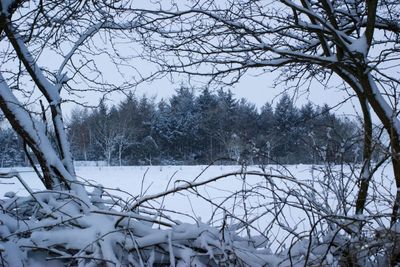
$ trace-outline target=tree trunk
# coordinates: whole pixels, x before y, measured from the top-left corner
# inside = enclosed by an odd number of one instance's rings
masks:
[[[118,151],[119,165],[120,166],[122,166],[122,145],[120,145]]]
[[[400,202],[400,132],[400,123],[395,112],[392,107],[390,107],[381,94],[376,85],[371,74],[367,74],[362,77],[361,82],[365,91],[366,96],[373,109],[379,118],[387,132],[390,138],[392,167],[397,190],[395,200],[393,204],[391,219],[391,225],[397,222],[399,214]]]
[[[372,151],[372,122],[370,113],[368,103],[364,95],[358,95],[363,114],[363,119],[364,119],[363,123],[364,133],[363,142],[364,146],[363,151],[363,158],[362,160],[363,164],[360,176],[360,188],[357,196],[356,205],[356,214],[362,214],[364,210],[366,202],[366,199],[368,195],[368,190],[371,177],[370,171]]]

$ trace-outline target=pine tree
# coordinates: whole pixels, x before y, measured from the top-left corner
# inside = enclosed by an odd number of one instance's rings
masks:
[[[256,140],[256,146],[259,150],[258,152],[259,160],[263,163],[267,163],[265,164],[271,163],[272,157],[271,145],[274,140],[274,133],[275,117],[273,109],[272,104],[268,102],[262,106],[260,112],[257,122],[257,128],[258,130]]]
[[[300,142],[299,137],[299,132],[296,126],[298,119],[298,111],[295,107],[292,100],[288,94],[283,94],[279,100],[276,106],[274,114],[275,119],[274,132],[275,139],[272,144],[274,156],[276,156],[278,161],[286,164],[290,162],[297,163],[296,156]]]
[[[198,114],[195,108],[195,97],[193,92],[190,88],[182,87],[177,90],[176,94],[170,100],[170,129],[172,136],[172,140],[175,144],[171,148],[176,156],[181,159],[186,160],[192,159],[196,156],[192,146],[198,142]]]
[[[213,94],[212,94],[208,88],[205,88],[196,100],[196,109],[199,115],[199,130],[198,135],[199,141],[198,148],[199,154],[197,158],[200,162],[207,163],[213,162],[218,156],[218,151],[221,149],[216,132],[220,120],[219,117],[220,116],[217,97]]]
[[[316,149],[315,122],[317,119],[318,115],[315,110],[311,102],[309,102],[302,106],[299,112],[299,127],[301,138],[300,147],[301,153],[299,154],[302,163],[316,163],[318,160],[318,152]]]

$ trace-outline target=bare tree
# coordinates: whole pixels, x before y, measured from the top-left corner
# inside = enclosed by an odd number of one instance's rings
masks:
[[[1,2],[1,25],[0,29],[2,47],[2,54],[0,106],[9,122],[33,152],[43,171],[43,181],[47,189],[72,189],[85,199],[85,194],[83,188],[75,183],[75,173],[69,144],[64,126],[61,106],[64,101],[62,95],[66,94],[72,96],[88,90],[97,91],[103,94],[116,90],[121,90],[128,84],[127,80],[121,77],[121,82],[115,85],[107,80],[99,66],[97,61],[107,59],[119,72],[122,67],[118,68],[117,63],[122,65],[125,60],[122,56],[115,56],[122,47],[114,46],[113,39],[118,35],[124,30],[130,31],[135,26],[128,20],[122,21],[119,16],[123,15],[124,5],[129,6],[129,1],[122,3],[117,3],[105,1],[92,2],[82,1],[29,1],[18,0]],[[45,122],[35,115],[35,99],[42,99],[46,101],[42,108],[51,112],[51,122],[55,132],[56,146],[54,149],[47,135]],[[109,45],[114,49],[106,49]],[[53,60],[46,60],[51,56]]]
[[[62,105],[65,97],[74,100],[88,90],[104,94],[129,87],[138,81],[122,74],[128,70],[132,74],[137,73],[132,65],[127,64],[132,58],[127,52],[132,40],[131,31],[146,24],[140,24],[141,11],[131,9],[131,1],[73,1],[56,0],[42,1],[12,0],[0,2],[0,41],[1,45],[0,86],[0,107],[6,118],[33,153],[40,165],[40,170],[34,167],[46,190],[37,192],[31,189],[17,172],[0,173],[0,179],[16,178],[26,190],[28,196],[21,197],[13,193],[7,193],[6,198],[1,200],[1,237],[0,260],[2,266],[25,266],[35,262],[43,263],[49,260],[57,265],[92,266],[102,265],[111,266],[193,265],[208,266],[241,262],[263,264],[270,261],[269,257],[247,242],[231,245],[233,241],[231,231],[227,230],[223,241],[217,228],[197,223],[190,225],[175,221],[152,207],[142,207],[138,210],[131,211],[132,203],[105,191],[104,187],[77,179],[62,116]],[[54,147],[46,129],[54,127],[55,141]],[[104,69],[104,64],[114,71],[110,78]],[[42,108],[35,105],[39,99],[43,102]],[[51,112],[51,120],[46,118],[46,112]],[[87,192],[85,186],[94,188],[92,192]],[[229,258],[224,247],[229,247]],[[240,255],[235,252],[244,250],[244,254]],[[159,229],[160,225],[168,229]]]
[[[200,0],[186,6],[179,2],[163,8],[162,3],[158,2],[162,9],[144,11],[143,27],[139,30],[149,59],[160,66],[160,74],[167,73],[187,74],[192,77],[206,77],[210,83],[234,84],[250,70],[258,71],[258,75],[272,71],[281,71],[276,83],[290,84],[295,90],[309,90],[313,81],[329,87],[331,80],[340,79],[342,88],[358,99],[363,118],[363,163],[358,175],[357,194],[353,204],[354,215],[362,217],[364,213],[369,213],[367,206],[374,193],[369,190],[375,173],[385,160],[390,160],[396,191],[391,203],[390,227],[394,227],[399,222],[400,202],[400,153],[399,82],[397,69],[399,64],[400,2],[391,0],[352,1],[342,0],[338,1],[282,0],[277,1],[231,0],[220,2],[209,0]],[[372,163],[372,157],[379,141],[374,141],[371,112],[376,114],[388,137],[388,145],[387,156],[375,164]],[[363,256],[350,253],[359,249],[360,244],[351,244],[342,252],[348,264],[358,263]],[[400,255],[395,240],[389,258],[392,263],[396,262]],[[358,221],[358,232],[349,234],[361,238],[364,222]],[[344,188],[338,186],[339,194],[344,193]]]
[[[30,196],[18,197],[11,193],[2,203],[2,223],[0,257],[3,265],[22,266],[29,264],[28,255],[49,255],[49,260],[71,265],[144,265],[253,266],[307,264],[322,265],[340,261],[353,265],[370,259],[380,263],[378,256],[385,255],[387,263],[395,263],[399,256],[396,227],[400,203],[400,189],[394,201],[383,194],[376,194],[376,183],[373,198],[392,204],[391,221],[394,228],[377,231],[381,240],[372,235],[362,239],[359,225],[367,225],[369,230],[376,230],[366,222],[385,226],[378,209],[368,209],[368,190],[374,170],[378,167],[371,164],[372,138],[370,107],[377,114],[390,138],[390,154],[397,188],[400,188],[400,124],[398,116],[398,81],[390,69],[398,63],[399,5],[398,1],[330,1],[288,0],[274,1],[234,0],[222,2],[207,0],[194,2],[190,8],[181,9],[179,4],[160,10],[133,9],[130,1],[63,1],[59,0],[37,1],[0,1],[0,40],[2,47],[0,73],[0,107],[8,120],[37,158],[42,171],[37,173],[48,190],[34,193],[17,173],[0,174],[3,179],[17,177]],[[105,94],[128,87],[144,78],[129,80],[122,74],[127,70],[137,73],[129,63],[132,56],[124,52],[137,37],[145,44],[141,55],[161,66],[160,71],[146,79],[172,72],[211,77],[212,81],[236,82],[250,69],[283,70],[282,82],[294,81],[297,87],[310,78],[325,84],[333,74],[345,82],[344,89],[351,89],[358,98],[363,112],[365,133],[364,164],[360,175],[350,167],[350,172],[336,171],[328,164],[308,181],[301,181],[290,175],[242,170],[202,181],[196,179],[178,184],[162,193],[127,201],[106,192],[105,188],[77,180],[62,117],[63,96],[73,96],[89,90]],[[198,222],[187,224],[176,221],[167,216],[156,200],[188,189],[224,213],[220,230]],[[218,204],[199,192],[198,187],[229,177],[240,177],[243,187]],[[273,233],[276,226],[288,233],[287,237],[295,239],[287,250],[281,242],[274,256],[268,245],[268,233]],[[307,221],[306,235],[288,223],[284,208],[299,210]],[[48,120],[40,117],[47,109],[51,114],[51,123],[55,131],[56,147],[52,146],[47,130]],[[117,85],[103,70],[104,62],[111,63],[122,82]],[[260,232],[253,224],[259,220],[268,221],[268,227]],[[36,99],[44,100],[43,112],[34,112]],[[255,176],[264,179],[251,186],[247,179]],[[225,208],[223,204],[233,199],[233,209]],[[351,192],[360,183],[359,193],[354,197]],[[94,187],[93,192],[87,193],[83,185]],[[257,203],[251,202],[251,197],[264,200]],[[256,231],[260,236],[253,239],[251,231]],[[350,213],[356,202],[356,216]],[[334,197],[339,201],[332,205],[329,200]],[[235,215],[236,208],[244,213]],[[84,241],[75,237],[82,234]]]
[[[399,82],[393,69],[398,65],[399,21],[400,7],[398,1],[385,0],[361,1],[312,1],[306,0],[292,1],[288,0],[272,1],[234,0],[219,2],[205,0],[196,2],[191,6],[175,5],[167,11],[148,12],[146,17],[149,24],[142,31],[143,41],[152,60],[161,66],[162,71],[181,73],[197,76],[205,76],[211,78],[211,82],[217,81],[229,84],[236,83],[248,70],[257,69],[262,73],[281,69],[280,82],[292,82],[297,89],[313,80],[327,85],[332,77],[339,77],[344,83],[343,90],[351,89],[358,98],[364,118],[364,165],[360,180],[361,184],[356,213],[363,213],[370,179],[371,141],[372,127],[370,109],[377,115],[390,138],[391,159],[396,186],[400,189],[400,138],[400,123],[398,115],[398,90]],[[393,204],[392,224],[398,220],[400,193],[398,193]],[[171,61],[171,56],[180,59]]]

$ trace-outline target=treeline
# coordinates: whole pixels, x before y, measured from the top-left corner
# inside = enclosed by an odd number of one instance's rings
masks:
[[[131,93],[117,106],[108,107],[103,101],[93,110],[79,108],[73,111],[68,128],[75,160],[93,161],[104,160],[111,165],[152,164],[207,164],[217,160],[228,162],[245,162],[249,164],[270,163],[281,163],[285,164],[335,162],[357,162],[362,151],[359,126],[353,121],[336,117],[327,105],[320,107],[309,103],[301,107],[296,107],[289,95],[283,94],[274,107],[268,102],[258,111],[255,105],[244,99],[237,100],[230,91],[219,90],[215,92],[205,89],[197,97],[190,88],[181,87],[168,101],[162,100],[158,103],[144,96],[140,98]]]
[[[23,144],[21,140],[13,130],[7,126],[4,120],[0,114],[0,125],[2,126],[0,129],[0,167],[26,166],[27,162],[23,148]]]

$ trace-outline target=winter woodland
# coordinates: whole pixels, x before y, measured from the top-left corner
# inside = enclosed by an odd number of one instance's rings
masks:
[[[400,156],[399,85],[400,3],[396,0],[243,0],[155,1],[145,4],[129,0],[110,1],[54,0],[0,0],[0,105],[3,120],[11,128],[1,128],[2,166],[20,161],[29,163],[35,174],[29,177],[42,185],[41,190],[34,187],[19,168],[1,172],[0,177],[4,186],[12,179],[24,188],[26,194],[10,191],[0,200],[0,263],[4,266],[395,266],[400,260]],[[78,177],[74,159],[97,160],[99,156],[110,165],[139,164],[210,164],[191,176],[176,180],[173,173],[165,187],[151,193],[144,187],[146,172],[136,186],[142,189],[133,195],[123,188],[112,188]],[[259,112],[246,100],[235,100],[229,91],[211,89],[232,86],[252,72],[262,75],[278,73],[275,85],[284,85],[287,90],[273,107],[267,103]],[[303,92],[313,93],[313,85],[318,84],[330,91],[334,80],[341,82],[333,88],[347,93],[360,112],[355,120],[346,120],[331,113],[329,107],[295,106],[291,96]],[[161,79],[173,80],[178,78],[203,84],[202,90],[195,96],[190,87],[179,87],[171,99],[156,103],[129,93],[135,87]],[[205,221],[187,213],[183,214],[164,204],[165,199],[183,195],[195,196],[213,207],[211,219]],[[105,99],[114,92],[124,92],[128,97],[118,106],[110,107],[103,101],[94,109],[85,109],[87,95]],[[207,176],[202,175],[219,160],[243,165]],[[62,111],[67,102],[81,105],[67,121]],[[285,164],[310,163],[308,171],[298,172]],[[209,192],[216,189],[220,197],[210,196]],[[108,179],[118,179],[117,174],[110,173]],[[191,222],[181,220],[182,216],[191,217]],[[226,184],[218,189],[217,184],[222,182]]]

